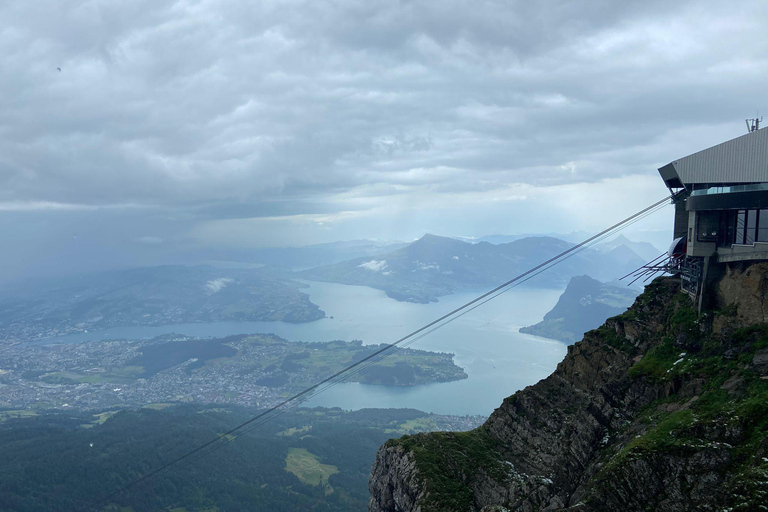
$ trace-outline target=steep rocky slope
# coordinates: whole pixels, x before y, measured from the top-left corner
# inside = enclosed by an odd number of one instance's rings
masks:
[[[378,451],[369,483],[371,494],[369,508],[371,512],[501,510],[635,511],[762,510],[768,501],[768,330],[765,298],[768,291],[768,263],[731,267],[718,286],[719,310],[697,317],[688,297],[679,292],[679,281],[666,277],[653,282],[626,313],[611,319],[569,348],[567,356],[551,376],[507,398],[482,427],[470,432],[420,434],[389,441]]]

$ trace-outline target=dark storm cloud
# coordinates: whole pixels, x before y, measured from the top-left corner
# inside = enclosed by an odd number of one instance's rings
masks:
[[[514,198],[536,196],[530,192],[510,192],[510,186],[555,187],[637,175],[652,176],[656,165],[740,134],[742,120],[761,107],[766,76],[766,8],[762,2],[743,2],[734,7],[715,2],[513,1],[181,1],[69,1],[51,2],[5,1],[0,11],[0,212],[126,210],[115,218],[162,215],[168,225],[163,233],[131,233],[131,240],[168,240],[174,218],[188,228],[197,220],[299,216],[325,226],[335,212],[349,220],[385,203],[391,206],[380,215],[404,215],[397,209],[442,200],[470,209],[488,194]]]

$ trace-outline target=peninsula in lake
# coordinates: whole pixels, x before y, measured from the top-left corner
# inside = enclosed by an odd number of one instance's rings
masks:
[[[639,293],[633,288],[613,286],[603,283],[585,275],[572,278],[564,292],[553,309],[547,313],[542,321],[534,325],[521,328],[520,332],[558,340],[571,344],[582,339],[585,332],[595,329],[601,325],[609,318],[623,313],[632,304]]]
[[[361,341],[292,342],[270,334],[228,336],[223,338],[197,338],[178,335],[165,335],[149,340],[114,340],[52,345],[12,346],[0,354],[0,408],[72,408],[90,410],[95,408],[141,406],[151,403],[187,402],[206,403],[224,403],[249,406],[270,407],[282,402],[286,397],[325,379],[347,366],[362,360],[380,350],[385,345],[363,345]],[[392,348],[385,359],[362,363],[351,373],[347,381],[386,386],[412,386],[436,382],[448,382],[467,378],[467,374],[453,362],[453,354],[403,348]]]

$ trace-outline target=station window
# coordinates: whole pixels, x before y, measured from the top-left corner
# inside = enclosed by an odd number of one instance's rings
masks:
[[[736,221],[735,239],[734,243],[739,244],[745,244],[746,222],[746,210],[740,210],[737,212]]]
[[[729,246],[733,244],[742,244],[751,245],[757,242],[768,242],[768,209],[762,209],[760,210],[734,210],[721,212],[720,217],[720,235],[718,238],[718,244],[722,246]],[[709,241],[709,238],[703,238],[699,229],[698,241]]]
[[[720,221],[720,212],[714,211],[706,211],[698,214],[697,219],[697,241],[704,242],[715,242],[718,240],[718,236]]]
[[[722,237],[719,241],[719,245],[725,247],[729,247],[734,243],[737,212],[732,210],[730,211],[725,211],[721,213],[721,233]]]
[[[768,242],[768,209],[763,209],[759,211],[758,223],[757,238],[757,242]]]
[[[747,210],[747,227],[745,235],[745,244],[749,245],[754,244],[756,239],[757,221],[758,210]]]

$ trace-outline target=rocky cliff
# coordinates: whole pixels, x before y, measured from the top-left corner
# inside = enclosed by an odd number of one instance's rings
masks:
[[[719,310],[697,316],[688,297],[679,291],[679,281],[671,278],[656,279],[625,313],[610,320],[575,344],[551,376],[507,398],[482,427],[470,432],[420,434],[389,441],[378,451],[369,483],[371,512],[486,511],[519,510],[616,511],[763,510],[768,502],[768,334],[765,298],[768,293],[768,263],[730,267],[717,287]]]

